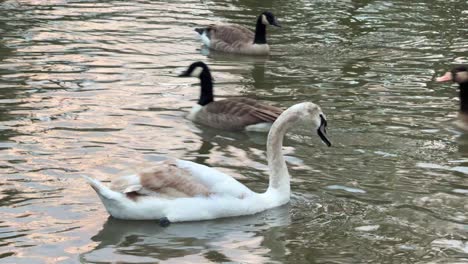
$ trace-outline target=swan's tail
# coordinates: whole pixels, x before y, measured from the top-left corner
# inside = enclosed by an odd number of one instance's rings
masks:
[[[90,185],[96,192],[103,201],[106,200],[118,200],[122,196],[120,193],[113,191],[104,185],[99,181],[93,178],[86,176],[82,175],[82,176]]]

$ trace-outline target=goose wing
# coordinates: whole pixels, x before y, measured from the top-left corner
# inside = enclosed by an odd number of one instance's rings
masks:
[[[262,103],[256,100],[248,98],[233,98],[228,100],[237,101],[241,103],[249,105],[257,109],[261,109],[265,111],[268,111],[272,113],[276,116],[275,119],[283,112],[283,109],[273,106],[265,104]]]
[[[197,121],[206,125],[222,129],[231,130],[242,130],[247,126],[260,123],[270,123],[274,122],[283,110],[279,108],[259,103],[252,99],[240,98],[232,98],[234,99],[229,99],[212,102],[204,107],[197,115]]]
[[[250,30],[242,26],[238,25],[212,25],[208,27],[211,41],[221,41],[227,44],[231,45],[237,43],[248,43],[253,42],[254,38],[254,33]]]

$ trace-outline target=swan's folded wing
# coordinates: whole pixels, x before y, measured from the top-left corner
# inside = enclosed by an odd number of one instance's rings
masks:
[[[127,194],[129,197],[134,198],[138,196],[155,196],[163,198],[175,198],[201,196],[209,196],[211,194],[209,187],[197,180],[188,170],[178,167],[174,160],[168,160],[159,163],[155,166],[145,170],[139,174],[121,177],[112,182],[111,190],[121,192]]]
[[[260,123],[273,123],[282,112],[280,108],[269,106],[239,98],[235,99],[229,99],[213,102],[205,106],[197,115],[197,122],[221,129],[232,130],[242,130],[247,126]]]

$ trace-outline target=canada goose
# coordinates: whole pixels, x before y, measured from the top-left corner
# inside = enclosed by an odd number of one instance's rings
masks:
[[[211,49],[225,52],[252,55],[265,55],[269,54],[269,46],[266,39],[266,26],[271,25],[278,27],[280,27],[276,18],[271,12],[267,11],[260,14],[257,19],[255,33],[248,29],[242,26],[233,24],[234,25],[211,25],[205,28],[196,28],[195,30],[200,34],[202,41],[207,47]]]
[[[215,128],[234,131],[242,131],[240,130],[267,132],[278,116],[284,111],[280,108],[260,103],[253,99],[243,98],[231,98],[218,101],[214,101],[213,92],[213,86],[211,74],[207,65],[202,62],[196,62],[191,64],[186,71],[179,75],[181,77],[186,77],[190,76],[199,78],[201,85],[201,92],[198,104],[193,107],[187,118],[195,122],[203,124]]]
[[[195,221],[254,214],[287,203],[290,199],[290,178],[282,152],[282,144],[284,135],[288,129],[300,122],[307,122],[312,123],[318,135],[327,146],[332,146],[326,135],[327,121],[319,106],[309,102],[294,105],[284,111],[273,125],[267,139],[267,156],[269,171],[269,186],[265,193],[256,193],[230,176],[207,166],[189,161],[173,159],[157,163],[155,167],[139,174],[120,177],[113,181],[110,188],[106,187],[99,181],[89,177],[83,176],[97,193],[109,214],[116,218],[132,220],[148,220],[159,219],[162,226],[166,226],[172,222]]]
[[[436,79],[437,82],[441,82],[452,81],[459,84],[459,90],[460,106],[459,119],[456,123],[457,126],[464,130],[468,131],[468,65],[460,65],[455,67],[450,71],[446,73],[442,76]]]

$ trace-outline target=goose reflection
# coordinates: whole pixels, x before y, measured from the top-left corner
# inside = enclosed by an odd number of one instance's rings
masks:
[[[184,156],[197,163],[215,167],[221,166],[217,169],[227,168],[229,174],[239,179],[243,179],[247,180],[247,178],[236,170],[229,170],[229,167],[238,168],[248,167],[267,172],[265,147],[267,139],[264,133],[251,132],[241,133],[228,131],[224,131],[196,124],[192,124],[199,129],[196,133],[199,137],[201,144],[199,148],[192,151],[188,151]],[[283,153],[289,168],[293,170],[299,169],[310,168],[305,165],[303,160],[296,155],[296,148],[291,146],[295,144],[303,144],[303,142],[297,140],[297,136],[291,137],[291,135],[284,138]],[[301,132],[297,134],[305,134],[303,126],[295,129],[292,133]],[[229,159],[229,165],[223,162]],[[268,178],[267,174],[263,180]],[[253,181],[251,184],[256,185]],[[235,157],[235,159],[227,157]]]
[[[458,152],[462,154],[464,157],[468,157],[468,134],[464,133],[460,135],[459,135],[456,140],[458,145]]]
[[[240,67],[242,77],[248,79],[252,78],[254,87],[258,88],[257,84],[258,85],[264,84],[265,78],[265,64],[269,61],[269,57],[257,57],[237,55],[216,51],[205,48],[200,49],[201,54],[207,56],[209,59],[214,61],[218,64],[227,64],[232,65],[233,62],[237,63]],[[231,70],[230,73],[234,73]]]
[[[183,259],[189,262],[226,262],[259,263],[272,261],[271,257],[279,258],[285,255],[285,242],[279,239],[283,234],[281,226],[290,225],[290,206],[286,205],[256,215],[207,221],[182,223],[164,228],[160,227],[157,221],[128,221],[120,220],[109,217],[99,232],[90,239],[98,244],[92,250],[81,255],[81,259],[86,262],[97,262],[110,259],[120,259],[124,256],[127,261],[137,260],[141,261],[143,256],[149,261],[175,261]]]

